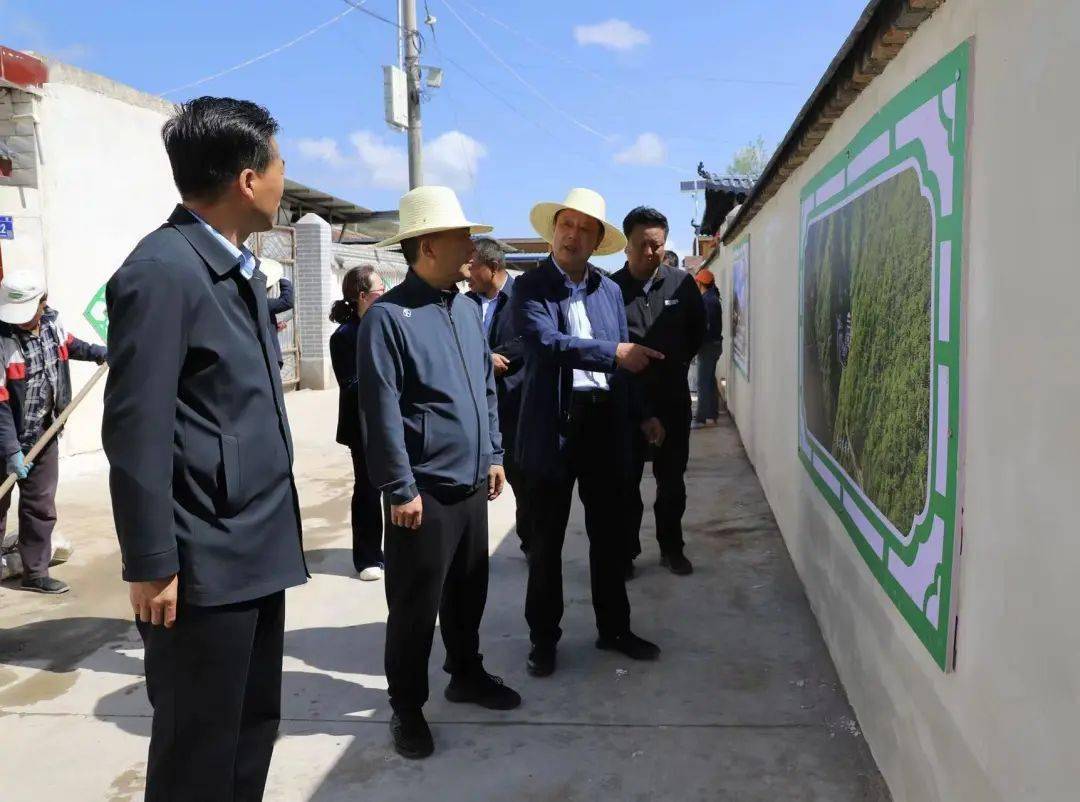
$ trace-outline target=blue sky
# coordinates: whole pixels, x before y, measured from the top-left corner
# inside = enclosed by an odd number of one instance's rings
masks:
[[[436,32],[423,25],[422,64],[445,68],[443,88],[432,91],[423,107],[427,181],[454,185],[472,219],[494,225],[498,236],[533,236],[527,213],[535,201],[560,200],[571,186],[589,186],[606,195],[609,219],[617,223],[636,204],[652,204],[669,215],[673,247],[685,253],[690,247],[693,200],[678,191],[679,180],[692,177],[699,160],[711,171],[724,171],[735,149],[762,135],[770,148],[778,143],[856,20],[866,0],[718,0],[675,4],[630,0],[620,2],[471,0],[426,0]],[[373,209],[394,208],[407,183],[404,135],[391,131],[383,120],[382,65],[397,62],[396,29],[356,10],[282,51],[216,79],[168,94],[175,101],[201,94],[231,95],[263,102],[279,120],[288,176]],[[285,44],[348,10],[345,0],[186,0],[182,4],[153,0],[87,3],[71,0],[0,0],[4,28],[0,44],[46,53],[148,92],[160,93],[203,79]],[[395,0],[367,0],[363,7],[394,20]],[[418,0],[420,21],[425,18],[424,0]]]

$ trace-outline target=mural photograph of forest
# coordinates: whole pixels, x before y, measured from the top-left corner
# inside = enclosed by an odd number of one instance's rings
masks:
[[[895,528],[905,534],[925,505],[930,453],[931,374],[932,208],[920,190],[919,176],[913,168],[897,173],[807,228],[804,253],[802,376],[806,427]]]
[[[956,580],[962,510],[962,438],[964,218],[965,162],[967,146],[969,43],[962,43],[879,107],[845,146],[837,145],[833,155],[800,189],[799,226],[796,353],[798,458],[807,472],[808,487],[831,509],[870,572],[943,671],[955,668]]]

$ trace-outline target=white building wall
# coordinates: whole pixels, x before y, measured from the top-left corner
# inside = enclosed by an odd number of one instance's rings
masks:
[[[1077,799],[1080,775],[1075,755],[1080,718],[1080,631],[1076,588],[1080,565],[1075,496],[1080,469],[1080,271],[1076,267],[1076,234],[1080,211],[1080,110],[1075,83],[1080,42],[1080,4],[1067,0],[1044,0],[1036,4],[986,0],[947,0],[834,126],[824,141],[751,223],[751,360],[750,383],[729,367],[729,401],[863,730],[897,802],[1063,802]],[[965,344],[962,458],[965,474],[963,553],[959,559],[959,624],[956,671],[942,673],[879,586],[798,460],[796,427],[799,191],[887,101],[960,43],[974,37],[966,222]],[[730,253],[724,253],[725,297],[730,291]]]
[[[0,214],[14,214],[16,240],[3,243],[5,272],[22,267],[45,270],[51,305],[59,310],[73,334],[91,342],[101,342],[82,315],[89,302],[140,239],[164,221],[178,200],[159,133],[171,107],[164,101],[60,63],[49,62],[49,81],[36,105],[38,146],[37,189],[0,187]],[[73,414],[61,444],[63,454],[100,449],[103,381]],[[73,387],[80,388],[97,366],[72,362]]]

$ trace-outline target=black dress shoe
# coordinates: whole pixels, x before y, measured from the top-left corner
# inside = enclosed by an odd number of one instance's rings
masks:
[[[693,573],[693,565],[685,556],[682,552],[662,554],[660,564],[664,567],[668,568],[673,574],[680,575],[688,575]]]
[[[489,674],[481,668],[471,674],[452,676],[451,681],[444,694],[447,700],[457,703],[473,703],[485,708],[495,710],[510,710],[519,707],[522,701],[519,694],[505,685],[501,678]]]
[[[621,635],[612,638],[601,636],[596,642],[596,647],[599,649],[619,652],[634,660],[647,661],[657,660],[660,654],[660,648],[656,645],[639,637],[628,631]]]
[[[527,663],[527,670],[529,674],[535,677],[547,677],[554,673],[556,665],[556,651],[555,647],[551,647],[534,645],[529,653]]]
[[[69,586],[65,583],[54,578],[46,577],[23,579],[21,583],[21,589],[44,594],[55,595],[66,593],[70,590]]]
[[[394,742],[395,750],[402,756],[409,759],[421,759],[430,756],[434,750],[433,737],[421,710],[410,710],[394,713],[391,719],[390,728]]]

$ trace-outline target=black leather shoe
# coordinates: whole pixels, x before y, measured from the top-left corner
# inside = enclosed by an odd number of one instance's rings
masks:
[[[685,556],[681,551],[677,553],[662,554],[660,564],[664,567],[668,568],[673,574],[680,575],[689,575],[693,573],[693,565]]]
[[[555,647],[538,646],[534,645],[529,653],[527,663],[527,670],[529,674],[535,677],[547,677],[554,673],[556,665],[556,651]]]
[[[601,636],[596,642],[596,647],[602,650],[617,651],[634,660],[647,661],[658,660],[661,650],[657,645],[643,639],[628,631],[620,636],[609,638]]]
[[[65,593],[70,590],[69,586],[65,583],[52,577],[41,577],[39,578],[23,579],[21,583],[21,589],[44,594],[56,595]]]
[[[452,676],[451,681],[444,693],[446,700],[457,703],[473,703],[485,708],[495,710],[510,710],[519,707],[522,701],[519,694],[505,685],[501,678],[489,674],[481,668],[471,674],[467,675]]]
[[[402,756],[409,759],[421,759],[430,756],[434,750],[433,737],[421,710],[396,712],[391,717],[390,728],[394,742],[395,750]]]

